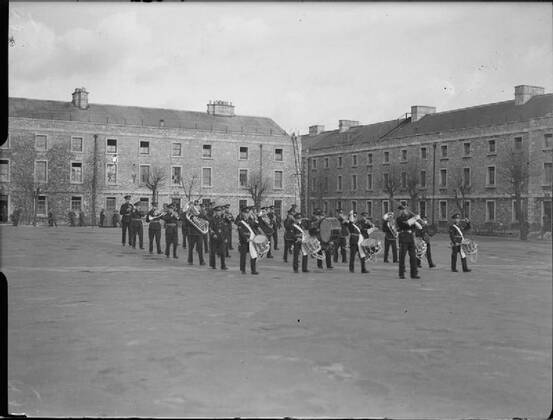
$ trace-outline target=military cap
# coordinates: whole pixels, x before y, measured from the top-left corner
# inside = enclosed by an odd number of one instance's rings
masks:
[[[130,201],[131,195],[125,195],[124,198],[125,200],[129,199]]]
[[[450,217],[453,219],[459,218],[461,217],[459,213],[455,213]]]
[[[222,207],[226,208],[230,208],[230,204],[226,203],[228,204],[223,205]]]
[[[316,208],[313,213],[313,214],[318,216],[321,215],[322,215],[322,210],[320,208]]]
[[[174,208],[175,206],[175,204],[173,203],[169,203],[165,205],[169,208]]]
[[[406,207],[404,205],[400,204],[397,208],[399,210],[404,210]]]

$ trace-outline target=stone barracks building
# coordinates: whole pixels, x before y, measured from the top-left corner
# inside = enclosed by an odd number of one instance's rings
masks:
[[[114,209],[118,210],[126,194],[131,194],[133,202],[140,201],[148,208],[154,194],[148,183],[161,178],[155,196],[159,203],[174,202],[182,206],[187,197],[209,199],[219,204],[230,203],[232,212],[236,213],[241,205],[254,203],[245,187],[261,178],[268,184],[262,205],[275,205],[277,211],[285,211],[298,197],[297,179],[293,177],[295,162],[291,140],[285,131],[269,118],[235,115],[233,103],[218,101],[208,103],[206,112],[198,112],[98,104],[90,103],[86,88],[78,88],[68,102],[19,98],[9,98],[9,139],[1,148],[0,173],[0,199],[2,222],[19,206],[27,212],[36,210],[38,217],[45,217],[51,208],[60,218],[71,210],[84,212],[90,224],[103,208],[110,219]]]
[[[375,222],[402,201],[406,201],[412,210],[428,217],[440,226],[445,226],[453,212],[462,212],[477,225],[498,225],[510,228],[518,227],[519,220],[527,220],[534,230],[551,221],[553,94],[544,94],[544,88],[522,85],[515,87],[515,98],[507,101],[442,112],[431,106],[411,106],[411,113],[399,119],[361,126],[358,121],[340,120],[338,130],[325,131],[323,126],[316,125],[309,128],[309,134],[301,136],[303,181],[302,202],[310,213],[316,207],[333,214],[336,209],[367,211]],[[521,207],[517,213],[517,201]]]

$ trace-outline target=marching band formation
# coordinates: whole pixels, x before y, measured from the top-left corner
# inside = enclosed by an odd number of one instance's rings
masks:
[[[201,203],[197,200],[190,202],[179,212],[173,203],[164,205],[161,211],[155,202],[145,215],[139,208],[139,203],[130,204],[131,195],[127,195],[120,209],[122,234],[122,246],[128,245],[136,249],[137,241],[140,249],[144,249],[143,238],[143,219],[148,223],[149,254],[153,254],[155,241],[157,254],[162,254],[161,243],[162,224],[165,229],[165,254],[167,258],[178,258],[178,223],[182,223],[182,248],[188,248],[188,265],[194,265],[194,249],[197,253],[199,265],[206,265],[204,253],[209,254],[209,266],[216,270],[218,258],[221,270],[227,270],[226,260],[231,257],[229,252],[232,248],[233,224],[237,227],[239,242],[240,268],[241,274],[246,274],[246,261],[249,254],[250,274],[257,275],[257,261],[263,258],[273,258],[273,250],[278,250],[278,230],[284,227],[284,250],[283,259],[287,264],[290,253],[293,259],[292,268],[295,273],[300,272],[299,262],[301,253],[301,272],[309,272],[309,259],[316,259],[317,268],[331,270],[340,257],[342,263],[349,263],[349,272],[355,272],[356,260],[359,260],[361,273],[368,273],[366,262],[375,263],[379,254],[383,253],[384,263],[389,263],[389,252],[391,247],[393,263],[399,263],[399,278],[404,279],[406,270],[405,259],[409,255],[410,278],[419,279],[418,271],[425,256],[430,268],[436,267],[432,260],[428,220],[412,212],[404,205],[399,205],[397,217],[392,211],[384,215],[380,229],[370,219],[367,213],[350,211],[346,218],[342,209],[337,209],[335,217],[326,217],[320,209],[315,209],[311,217],[305,217],[292,206],[283,223],[274,210],[274,206],[256,208],[252,206],[242,207],[236,219],[231,213],[229,204],[214,206],[212,202]],[[470,221],[456,213],[452,217],[449,233],[451,244],[451,271],[457,272],[457,254],[461,255],[462,272],[469,272],[467,257],[474,263],[477,257],[477,244],[463,235],[470,229]],[[349,247],[349,259],[347,253]]]

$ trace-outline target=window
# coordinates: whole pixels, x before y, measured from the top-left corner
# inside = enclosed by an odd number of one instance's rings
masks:
[[[463,205],[464,207],[463,211],[464,215],[464,217],[469,218],[471,217],[471,202],[470,200],[466,200]]]
[[[115,185],[117,182],[117,165],[115,164],[107,164],[106,167],[106,183],[109,185]]]
[[[549,133],[545,134],[544,135],[544,147],[547,148],[551,148],[552,146],[552,142],[553,134]]]
[[[149,154],[150,152],[150,150],[149,141],[140,141],[139,144],[139,154],[144,155]]]
[[[495,221],[495,201],[493,200],[487,200],[486,203],[486,220],[487,222],[491,222]]]
[[[326,158],[324,160],[324,167],[327,168],[329,167],[329,160],[330,159]]]
[[[403,161],[407,161],[407,151],[406,149],[402,149],[401,152],[401,160]]]
[[[106,197],[105,206],[106,213],[112,213],[115,209],[116,211],[116,198],[114,197]]]
[[[342,191],[342,177],[343,176],[339,175],[337,177],[337,191]]]
[[[212,175],[211,168],[207,167],[203,167],[205,168],[202,168],[202,186],[205,187],[211,187],[212,185]]]
[[[440,200],[439,203],[439,219],[442,221],[447,221],[447,201],[443,200]]]
[[[107,139],[107,142],[106,153],[111,154],[116,154],[117,152],[117,140],[115,139]]]
[[[275,171],[274,174],[274,189],[282,189],[283,187],[283,172],[281,171]]]
[[[366,203],[366,212],[368,213],[368,217],[371,218],[373,217],[373,207],[372,202],[371,200],[367,200]]]
[[[317,169],[317,159],[313,158],[312,159],[312,169]]]
[[[427,158],[427,147],[421,147],[421,159],[426,160]]]
[[[205,145],[204,143],[202,150],[202,158],[206,158],[211,159],[212,157],[212,149],[211,145]],[[246,158],[247,160],[247,157]]]
[[[328,177],[325,177],[324,180],[324,192],[328,192]]]
[[[383,200],[382,203],[382,213],[383,215],[389,212],[389,201],[387,200]]]
[[[144,185],[148,183],[149,181],[150,170],[150,166],[148,165],[140,165],[139,168],[139,181],[140,185]]]
[[[71,210],[73,211],[80,212],[82,209],[82,197],[78,196],[72,196],[71,199]]]
[[[487,174],[486,185],[489,186],[495,186],[495,166],[489,166],[487,169]]]
[[[515,137],[514,140],[514,144],[515,150],[521,150],[522,148],[522,137]]]
[[[182,174],[182,168],[179,166],[172,166],[171,169],[171,184],[174,185],[179,185],[181,184]]]
[[[342,168],[342,167],[343,161],[342,163],[342,158],[340,155],[337,159],[337,166],[338,168]]]
[[[384,153],[384,158],[383,163],[389,163],[389,153],[390,152],[386,151]]]
[[[240,187],[247,187],[248,183],[248,170],[246,169],[240,169],[239,172],[239,183]]]
[[[351,210],[354,210],[352,211],[357,212],[357,202],[356,200],[352,200],[351,203]]]
[[[243,200],[239,200],[238,207],[241,212],[241,210],[242,208],[247,206],[247,200],[241,199]]]
[[[328,214],[328,202],[325,200],[323,203],[323,212],[326,214]]]
[[[282,215],[282,200],[277,199],[273,201],[275,215],[279,216],[280,218]]]
[[[172,156],[177,157],[183,156],[182,155],[182,144],[180,143],[173,143],[172,146]]]
[[[401,188],[405,189],[407,186],[407,173],[405,172],[401,172]]]
[[[205,207],[206,206],[210,203],[211,199],[209,198],[204,198],[202,199],[202,203]]]
[[[426,186],[426,172],[425,170],[421,170],[420,173],[420,184],[421,188],[425,188]]]
[[[45,135],[35,135],[35,146],[36,150],[41,151],[46,151],[47,149],[47,136]]]
[[[495,140],[489,140],[488,143],[488,153],[496,153],[496,144]]]
[[[446,145],[441,145],[441,158],[447,158],[448,156],[448,146]]]
[[[0,182],[8,182],[10,181],[9,176],[9,160],[5,159],[1,159],[3,160],[0,160]]]
[[[387,173],[383,173],[383,186],[386,188],[388,186],[389,182],[389,174]]]
[[[422,217],[426,216],[426,201],[422,200],[420,201],[419,202],[419,215]]]
[[[239,152],[239,159],[242,160],[247,160],[248,158],[248,147],[240,147]]]
[[[70,182],[72,183],[81,184],[83,181],[82,162],[71,162],[71,167]]]
[[[315,192],[317,191],[317,180],[316,178],[312,178],[312,191]]]
[[[372,190],[373,188],[373,177],[372,173],[368,173],[370,174],[367,174],[367,190]]]
[[[463,177],[462,184],[464,187],[468,187],[471,186],[471,169],[470,167],[466,167],[464,168],[463,169]]]
[[[447,169],[440,169],[440,187],[443,188],[447,187]]]
[[[372,165],[373,163],[373,153],[368,153],[367,156],[367,163],[368,165]]]
[[[512,223],[516,223],[518,221],[517,217],[516,204],[516,200],[512,200],[512,216],[511,221]]]
[[[354,154],[353,156],[352,154],[352,166],[355,167],[357,166],[358,162],[358,155]]]
[[[471,143],[467,142],[463,144],[464,148],[464,155],[466,156],[470,156],[471,154]]]
[[[544,185],[551,185],[552,183],[552,164],[551,162],[548,162],[544,163],[544,172],[543,170],[544,176]]]
[[[83,152],[83,138],[81,137],[71,137],[71,151],[74,152],[79,152],[77,153]]]
[[[48,182],[47,175],[47,161],[35,161],[35,181],[38,182],[44,182],[44,183]]]
[[[336,200],[336,208],[339,209],[343,209],[341,200]]]
[[[37,197],[37,207],[36,212],[37,210],[37,215],[42,216],[46,216],[47,214],[47,197],[43,195]]]
[[[274,152],[274,157],[275,161],[283,161],[283,149],[281,148],[276,148]]]
[[[353,191],[357,190],[357,175],[353,174],[355,175],[352,175],[351,182],[352,189]]]

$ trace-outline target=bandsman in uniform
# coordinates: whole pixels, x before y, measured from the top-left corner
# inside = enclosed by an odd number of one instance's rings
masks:
[[[121,205],[119,214],[121,215],[122,240],[122,246],[125,246],[127,232],[128,234],[128,242],[131,247],[131,217],[130,215],[133,207],[130,202],[131,196],[129,195],[124,196],[125,202]]]
[[[451,268],[452,272],[457,272],[457,254],[460,253],[461,255],[461,260],[462,268],[463,272],[468,272],[472,271],[468,268],[466,257],[464,253],[461,248],[461,244],[464,238],[464,232],[470,230],[470,223],[468,219],[464,219],[462,223],[460,214],[456,213],[452,215],[452,223],[449,227],[449,234],[451,242]]]
[[[157,250],[157,255],[162,253],[160,244],[161,238],[161,229],[160,214],[158,214],[157,203],[152,201],[152,207],[146,216],[146,220],[149,224],[148,228],[149,248],[149,253],[152,254],[153,250],[154,239],[155,239]]]
[[[167,259],[170,255],[170,247],[173,246],[173,258],[178,258],[177,254],[178,240],[178,224],[179,216],[174,204],[171,203],[166,206],[167,212],[162,218],[165,222],[165,227],[166,231],[165,234],[166,244],[165,253]]]
[[[258,221],[259,227],[263,233],[269,241],[269,250],[265,258],[273,258],[272,251],[273,244],[272,243],[272,239],[274,231],[273,223],[269,216],[267,211],[269,207],[261,207],[258,216]]]
[[[189,229],[190,227],[186,220],[186,212],[183,207],[183,209],[181,209],[179,217],[181,221],[182,244],[183,249],[187,249],[187,242],[189,245]]]
[[[361,269],[361,273],[370,273],[366,268],[366,262],[364,258],[362,258],[359,252],[359,244],[358,244],[361,234],[366,240],[369,236],[368,229],[375,227],[367,221],[366,218],[367,213],[363,212],[359,218],[357,216],[357,212],[350,211],[348,228],[349,228],[350,237],[349,242],[350,251],[349,270],[352,274],[354,271],[356,255],[359,255]]]
[[[297,229],[293,226],[295,222],[295,217],[293,212],[290,209],[287,214],[287,217],[284,222],[284,248],[283,259],[287,264],[288,259],[288,255],[291,249],[293,249],[297,236]],[[301,220],[301,214],[300,217]]]
[[[320,224],[324,217],[322,210],[318,208],[314,210],[313,217],[311,218],[309,231],[310,235],[317,238],[321,244],[321,250],[317,253],[320,255],[325,255],[325,261],[327,269],[333,269],[332,262],[332,243],[324,243],[321,238],[320,229]],[[321,270],[323,267],[323,262],[321,259],[317,259],[317,267]]]
[[[203,252],[204,248],[203,240],[204,242],[204,235],[193,225],[187,220],[188,226],[189,243],[188,250],[188,265],[193,265],[193,252],[195,247],[199,260],[200,267],[201,266],[205,265],[204,254]],[[200,205],[194,205],[189,209],[189,213],[194,217],[201,217],[202,211]]]
[[[293,269],[295,273],[298,273],[299,267],[299,259],[300,253],[302,256],[302,272],[309,272],[308,267],[308,255],[303,253],[302,247],[303,235],[302,230],[304,230],[304,227],[302,227],[302,216],[300,213],[296,213],[293,217],[292,227],[293,231],[292,234],[294,235],[293,246]],[[307,220],[304,224],[305,228],[306,226]]]
[[[230,209],[230,204],[226,204],[224,207],[224,218],[227,224],[227,257],[230,258],[230,255],[229,250],[233,250],[234,249],[232,245],[233,228],[232,228],[234,221],[234,217],[231,212]]]
[[[130,228],[132,238],[131,243],[133,248],[136,248],[136,235],[139,239],[139,245],[140,249],[144,249],[143,244],[143,226],[142,219],[143,215],[140,209],[140,202],[136,202],[133,207],[130,214],[131,220],[131,230]]]
[[[421,218],[422,222],[421,224],[422,228],[415,231],[415,236],[420,238],[425,241],[426,245],[426,252],[425,254],[430,268],[436,267],[432,260],[431,249],[430,239],[432,235],[430,233],[428,227],[428,218],[425,216]],[[423,265],[421,259],[417,259],[417,263],[419,268]]]
[[[342,263],[346,263],[347,261],[346,241],[349,234],[348,221],[344,215],[342,209],[337,209],[336,212],[337,212],[336,217],[341,225],[341,230],[339,238],[335,244],[334,251],[334,262],[337,263],[338,261],[338,255],[340,251]]]
[[[273,228],[274,230],[272,238],[270,238],[272,243],[274,246],[274,250],[279,250],[278,245],[278,231],[282,226],[282,222],[281,217],[274,212],[274,205],[270,205],[268,208],[268,215],[272,222]]]
[[[397,232],[393,224],[393,212],[389,212],[384,215],[382,222],[382,230],[385,235],[384,252],[384,256],[383,261],[386,263],[390,262],[388,260],[389,250],[391,247],[392,251],[393,263],[398,263],[397,248]]]
[[[213,215],[209,223],[209,234],[210,238],[209,255],[209,264],[212,269],[216,269],[216,257],[219,256],[221,261],[221,269],[226,270],[228,269],[225,264],[225,258],[227,250],[226,248],[227,242],[226,222],[223,216],[223,206],[215,206],[213,209]]]
[[[206,220],[210,220],[210,217],[211,219],[213,213],[212,208],[212,203],[210,199],[208,199],[205,203],[203,202],[201,203],[200,208],[200,217]],[[209,233],[202,235],[202,241],[204,249],[205,254],[209,254]]]
[[[396,225],[398,229],[399,251],[399,279],[405,279],[405,262],[406,254],[409,254],[410,273],[411,279],[419,279],[416,254],[414,234],[416,227],[408,223],[409,220],[413,218],[413,214],[403,205],[398,206],[399,214],[396,220]]]
[[[252,207],[245,206],[241,210],[240,216],[237,219],[237,223],[239,238],[240,268],[241,274],[246,274],[246,255],[250,252],[249,248],[250,238],[253,232],[254,235],[257,228],[257,224],[252,214],[251,215]],[[257,275],[256,264],[257,257],[252,257],[250,254],[250,260],[251,274]]]

